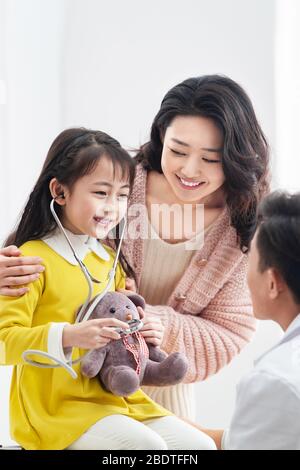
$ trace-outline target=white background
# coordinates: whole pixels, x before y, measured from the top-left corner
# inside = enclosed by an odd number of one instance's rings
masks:
[[[213,73],[225,74],[237,81],[246,89],[252,99],[260,121],[272,147],[273,186],[294,190],[299,188],[298,177],[300,168],[298,150],[300,95],[299,40],[297,28],[300,18],[298,0],[184,0],[128,0],[124,2],[120,0],[0,0],[0,241],[10,231],[40,170],[47,151],[54,137],[65,127],[84,126],[103,130],[115,136],[126,148],[135,148],[147,140],[151,123],[164,95],[170,87],[190,76]],[[206,382],[197,384],[197,405],[198,421],[206,427],[228,427],[234,404],[235,386],[240,377],[251,368],[253,359],[277,340],[281,333],[275,325],[268,322],[260,325],[254,341],[226,368]],[[0,443],[9,443],[8,418],[8,403],[10,368],[1,367],[0,372]]]

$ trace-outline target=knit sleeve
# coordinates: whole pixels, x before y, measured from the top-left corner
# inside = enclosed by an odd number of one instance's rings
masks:
[[[252,313],[252,307],[245,274],[245,261],[243,260],[234,271],[230,278],[209,304],[197,315],[177,312],[170,306],[146,306],[146,313],[159,316],[165,327],[165,333],[161,348],[168,353],[179,351],[185,354],[189,361],[189,369],[184,381],[188,383],[204,380],[217,372],[231,361],[251,339],[255,330],[255,319]]]

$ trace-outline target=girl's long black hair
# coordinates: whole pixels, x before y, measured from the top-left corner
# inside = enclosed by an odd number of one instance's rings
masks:
[[[162,139],[168,126],[176,116],[200,116],[212,119],[217,127],[222,131],[224,142],[222,160],[223,169],[226,180],[224,185],[231,217],[231,225],[236,228],[239,244],[242,251],[247,251],[256,227],[257,213],[257,206],[262,197],[269,192],[269,149],[268,144],[256,117],[251,101],[241,86],[229,78],[218,75],[208,75],[188,79],[172,88],[164,97],[159,110],[152,124],[150,140],[141,147],[135,158],[147,170],[154,170],[162,174],[161,159],[163,144]]]
[[[31,193],[15,230],[6,240],[5,246],[13,244],[19,247],[27,241],[40,239],[54,231],[57,227],[50,210],[50,203],[52,199],[49,187],[49,183],[53,178],[57,178],[58,182],[71,189],[78,179],[92,172],[100,158],[104,155],[110,159],[115,167],[120,166],[123,176],[126,176],[132,189],[135,176],[135,163],[128,153],[122,148],[118,141],[103,132],[81,128],[72,128],[64,131],[57,136],[51,146],[39,177]],[[121,251],[120,262],[128,277],[135,278],[133,270]],[[121,228],[116,226],[116,236],[113,241],[116,249],[120,242],[119,233]],[[56,212],[60,215],[59,205]]]

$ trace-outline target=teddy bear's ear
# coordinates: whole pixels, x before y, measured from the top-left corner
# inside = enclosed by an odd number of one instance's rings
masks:
[[[141,296],[137,294],[131,294],[127,295],[126,293],[126,295],[136,306],[137,307],[139,306],[143,308],[144,309],[146,304],[144,298]]]

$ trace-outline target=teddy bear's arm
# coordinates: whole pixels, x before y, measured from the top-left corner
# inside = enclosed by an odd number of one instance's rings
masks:
[[[82,360],[81,367],[82,374],[86,376],[91,378],[96,376],[99,372],[102,367],[103,364],[106,356],[106,349],[104,348],[99,348],[90,352],[87,357]]]
[[[167,354],[163,351],[159,348],[159,347],[148,344],[149,354],[149,359],[155,362],[162,362],[165,358],[166,360]]]

